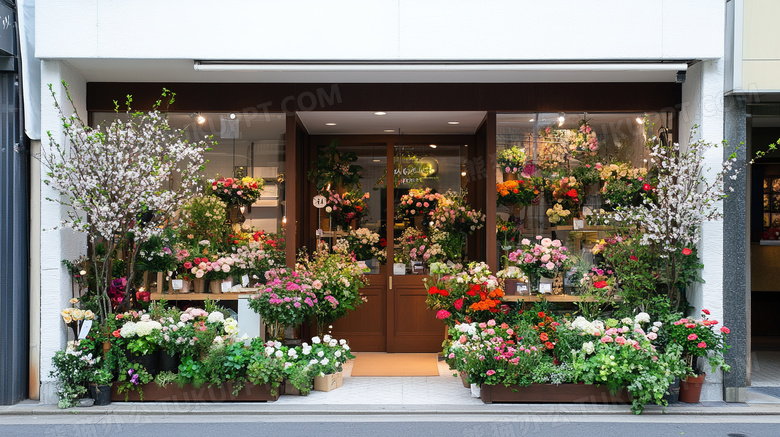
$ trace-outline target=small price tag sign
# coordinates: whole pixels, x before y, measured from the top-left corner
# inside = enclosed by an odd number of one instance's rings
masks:
[[[221,284],[221,290],[224,294],[224,292],[229,292],[232,286],[232,282],[228,281],[223,281]]]
[[[241,279],[242,283],[243,288],[244,287],[248,286],[249,282],[249,276],[247,275],[243,275]]]
[[[181,279],[175,279],[171,281],[172,288],[175,290],[181,290],[183,287],[183,280]]]
[[[313,204],[316,208],[321,209],[325,207],[327,203],[327,199],[322,195],[315,195],[313,199]]]
[[[93,322],[92,320],[85,320],[82,324],[78,337],[79,340],[85,339],[90,331],[92,326]]]
[[[580,219],[574,219],[573,222],[573,230],[579,230],[584,228],[584,220]]]

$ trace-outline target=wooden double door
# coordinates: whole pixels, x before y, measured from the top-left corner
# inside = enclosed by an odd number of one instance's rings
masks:
[[[393,243],[408,226],[421,226],[404,220],[395,213],[401,197],[414,188],[433,188],[439,192],[467,190],[471,197],[476,178],[467,176],[469,167],[474,168],[475,135],[451,135],[447,136],[382,137],[366,136],[338,136],[340,151],[356,153],[361,167],[361,190],[369,193],[369,216],[363,219],[360,225],[380,234],[387,242],[388,263],[382,266],[378,274],[367,275],[369,285],[360,290],[367,299],[361,306],[333,325],[332,333],[339,338],[346,338],[354,351],[419,352],[439,352],[445,336],[445,326],[426,305],[427,290],[424,285],[422,274],[393,275],[393,255],[400,250]],[[309,206],[302,221],[308,247],[314,247],[317,237],[315,230],[322,227],[321,212]],[[313,160],[317,151],[329,144],[334,137],[310,136],[308,143],[309,161]],[[469,242],[470,259],[480,259],[478,247],[481,242],[472,238]],[[323,229],[326,238],[336,239],[339,234],[332,229]],[[310,199],[314,194],[313,184],[309,184],[308,191],[304,197]]]

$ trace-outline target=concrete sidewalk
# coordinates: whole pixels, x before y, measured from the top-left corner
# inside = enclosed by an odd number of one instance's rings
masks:
[[[352,361],[344,365],[344,382],[341,388],[328,392],[313,392],[308,396],[283,395],[276,402],[262,403],[162,403],[158,402],[130,403],[121,402],[102,407],[59,409],[54,405],[46,405],[30,401],[11,406],[0,406],[0,415],[55,415],[59,414],[96,415],[149,415],[160,416],[193,415],[388,415],[399,414],[426,415],[433,414],[456,415],[469,414],[478,415],[505,414],[524,415],[600,415],[631,414],[629,405],[601,404],[485,404],[478,398],[473,397],[469,389],[463,387],[460,378],[455,377],[444,362],[439,362],[439,376],[427,377],[351,377]],[[671,415],[780,415],[780,398],[749,390],[748,403],[740,404],[717,402],[694,404],[681,403],[666,407],[665,414]],[[644,414],[664,414],[664,408],[657,406],[647,406]]]

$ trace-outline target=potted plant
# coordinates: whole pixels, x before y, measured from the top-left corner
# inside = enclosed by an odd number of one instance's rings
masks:
[[[707,357],[712,371],[716,371],[719,367],[726,371],[730,371],[730,366],[725,363],[723,354],[729,347],[726,343],[726,337],[730,332],[729,328],[722,326],[717,329],[718,321],[708,319],[710,312],[706,309],[702,309],[702,319],[684,317],[672,323],[668,330],[670,344],[678,344],[682,349],[682,354],[688,368],[689,376],[681,383],[680,392],[680,402],[695,403],[699,401],[701,390],[706,375],[699,358]]]
[[[300,324],[315,311],[315,307],[318,303],[318,297],[313,290],[312,280],[309,274],[292,271],[286,268],[269,270],[266,275],[267,280],[256,295],[253,295],[249,301],[250,308],[261,316],[270,329],[271,337],[275,340],[282,340],[284,336],[284,327],[289,326],[296,326]]]
[[[321,338],[317,336],[313,337],[311,347],[306,343],[302,343],[302,354],[310,358],[309,362],[311,371],[314,376],[314,390],[319,391],[329,391],[341,387],[343,382],[342,371],[343,364],[349,359],[356,358],[350,353],[350,348],[345,339],[339,340],[333,338],[329,335],[326,335]]]
[[[95,401],[94,405],[99,406],[104,406],[111,403],[111,392],[113,377],[112,371],[105,361],[102,365],[92,370],[89,380],[89,391],[90,395]]]
[[[327,191],[333,186],[340,194],[350,189],[359,187],[361,166],[354,164],[359,159],[355,153],[347,152],[339,152],[338,147],[338,140],[333,140],[325,151],[319,154],[317,160],[313,163],[313,167],[308,174],[309,181],[316,184],[317,191]]]

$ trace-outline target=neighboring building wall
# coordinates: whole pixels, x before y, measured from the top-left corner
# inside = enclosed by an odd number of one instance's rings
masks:
[[[57,203],[46,200],[46,198],[57,198],[56,192],[46,185],[41,183],[40,208],[40,248],[31,248],[41,253],[40,303],[41,307],[40,346],[40,377],[41,383],[40,398],[43,403],[56,403],[54,380],[48,376],[52,368],[51,359],[56,351],[64,348],[67,337],[67,329],[60,315],[62,309],[70,306],[68,301],[72,296],[71,280],[61,261],[65,259],[74,259],[85,253],[86,243],[84,236],[67,229],[57,229],[65,215],[65,208]],[[51,131],[58,141],[65,141],[62,126],[47,85],[52,83],[60,105],[67,110],[71,106],[66,102],[65,91],[60,81],[66,80],[79,112],[86,118],[86,83],[82,77],[61,61],[43,61],[42,66],[42,100],[41,105],[42,147],[44,151],[50,148],[46,131]],[[43,167],[41,173],[43,178],[47,169]]]

